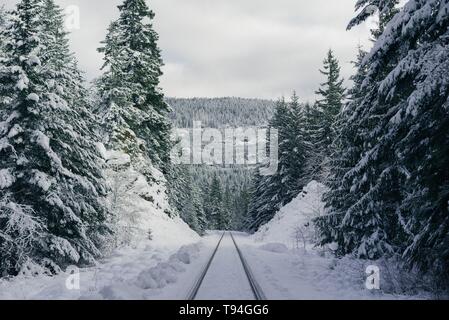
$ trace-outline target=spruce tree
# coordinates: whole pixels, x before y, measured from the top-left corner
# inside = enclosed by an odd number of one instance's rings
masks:
[[[206,230],[208,229],[208,223],[201,196],[201,193],[199,187],[195,185],[194,184],[191,188],[191,200],[190,200],[198,222],[198,230],[196,230],[200,235],[204,235]]]
[[[400,1],[398,0],[359,0],[356,4],[355,9],[360,11],[356,17],[351,20],[347,28],[349,30],[358,25],[366,21],[370,17],[375,15],[379,18],[378,28],[371,30],[374,39],[377,39],[383,32],[387,24],[398,11],[397,7]]]
[[[206,214],[209,225],[209,229],[213,230],[222,227],[221,218],[223,214],[223,192],[220,180],[217,174],[215,174],[211,182],[209,189],[208,196],[206,200],[205,206]]]
[[[353,86],[348,92],[348,101],[342,111],[337,118],[335,127],[338,128],[336,138],[332,144],[332,151],[329,164],[330,166],[330,173],[326,183],[329,189],[323,199],[329,214],[318,218],[315,222],[320,229],[322,243],[326,243],[333,242],[342,243],[344,230],[336,231],[351,203],[356,202],[351,191],[353,183],[352,179],[348,179],[347,172],[357,165],[363,146],[363,141],[360,134],[363,129],[359,124],[360,116],[363,110],[360,109],[360,101],[364,96],[364,92],[362,89],[363,82],[367,74],[367,66],[362,63],[367,53],[359,46],[357,58],[353,63],[356,70],[356,75],[352,76]]]
[[[108,213],[102,202],[107,190],[100,165],[101,161],[90,134],[92,129],[88,126],[83,116],[90,113],[81,105],[75,106],[68,97],[78,90],[72,83],[76,80],[71,77],[64,64],[57,65],[56,60],[73,61],[66,44],[66,35],[61,28],[63,18],[58,7],[52,1],[22,0],[11,14],[15,17],[4,33],[9,40],[6,45],[6,58],[0,65],[1,99],[3,113],[0,126],[0,165],[1,169],[0,198],[0,251],[2,255],[0,269],[2,273],[15,274],[38,265],[53,273],[70,264],[85,264],[94,262],[94,258],[101,255],[100,247],[108,230],[105,223]],[[47,20],[48,15],[54,19]]]
[[[318,161],[320,168],[316,179],[323,181],[329,169],[329,163],[332,150],[331,145],[336,138],[337,132],[335,125],[337,117],[342,110],[345,97],[345,89],[343,86],[343,80],[340,76],[340,68],[338,60],[336,59],[332,50],[329,50],[326,58],[323,63],[323,70],[319,70],[326,78],[326,82],[322,83],[316,94],[321,97],[315,104],[313,112],[318,115],[318,123],[315,123],[315,131],[314,152],[318,154],[320,159],[316,159],[316,157],[312,157],[311,160]]]
[[[361,140],[361,149],[356,165],[345,173],[345,179],[352,182],[349,203],[340,224],[332,228],[332,238],[339,242],[341,254],[354,253],[361,257],[377,258],[389,253],[397,253],[405,257],[410,266],[415,266],[445,279],[449,268],[448,244],[449,216],[448,210],[449,188],[447,169],[449,161],[448,137],[449,119],[447,111],[449,88],[447,76],[449,48],[446,40],[449,22],[448,5],[446,1],[432,0],[410,0],[400,12],[386,26],[385,30],[376,42],[374,47],[364,60],[367,65],[367,73],[360,89],[364,97],[357,100],[357,122],[360,129],[358,136]]]
[[[192,194],[192,186],[193,182],[191,174],[188,166],[182,165],[171,165],[170,169],[166,175],[167,181],[167,185],[169,192],[169,202],[172,207],[177,214],[181,215],[181,218],[184,218],[183,215],[186,204],[190,202]]]
[[[218,227],[219,230],[228,230],[231,228],[233,220],[233,216],[232,199],[231,192],[228,185],[226,188],[223,195],[222,206],[222,210],[221,214],[219,218]]]
[[[99,114],[104,121],[106,144],[109,148],[123,151],[131,156],[137,162],[141,163],[141,172],[148,176],[152,176],[147,164],[147,158],[151,159],[153,165],[160,169],[165,173],[170,160],[171,142],[171,126],[168,116],[170,108],[164,101],[164,97],[159,87],[159,83],[162,73],[161,68],[163,64],[161,57],[160,50],[157,45],[158,36],[153,28],[152,21],[155,15],[148,7],[144,0],[126,0],[118,8],[120,12],[119,18],[110,25],[106,39],[99,51],[104,54],[104,74],[98,82],[99,90],[102,100]]]
[[[3,6],[0,6],[0,60],[5,54],[5,45],[7,41],[7,39],[5,36],[5,31],[7,20],[7,13]]]
[[[270,127],[278,130],[279,138],[279,148],[278,171],[272,175],[262,177],[258,171],[255,177],[255,183],[249,208],[249,229],[254,231],[272,219],[278,210],[291,201],[297,196],[308,182],[306,178],[306,163],[310,149],[310,145],[307,139],[305,110],[294,93],[289,103],[284,100],[278,102],[274,116],[270,123]]]

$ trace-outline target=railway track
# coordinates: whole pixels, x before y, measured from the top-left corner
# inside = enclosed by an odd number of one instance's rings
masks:
[[[221,236],[219,241],[207,263],[200,274],[194,285],[187,296],[187,300],[194,300],[196,299],[206,277],[217,253],[220,249],[220,245],[222,244],[223,240],[228,233],[237,253],[250,287],[255,300],[266,300],[266,297],[263,292],[261,288],[257,282],[246,260],[235,239],[234,235],[230,232],[224,232]],[[219,288],[216,289],[219,290]]]

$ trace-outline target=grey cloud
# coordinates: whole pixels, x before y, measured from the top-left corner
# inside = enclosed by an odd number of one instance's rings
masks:
[[[354,0],[270,0],[153,0],[147,2],[157,15],[153,25],[160,35],[160,44],[165,62],[164,73],[161,84],[167,96],[189,97],[196,96],[232,96],[274,98],[289,94],[295,89],[303,100],[312,100],[317,86],[323,80],[318,71],[328,48],[333,48],[341,62],[343,75],[347,80],[353,71],[350,61],[354,58],[358,43],[370,47],[368,28],[361,26],[350,32],[346,32],[346,24],[353,15]],[[105,34],[110,21],[117,17],[117,6],[121,0],[56,0],[61,6],[78,5],[81,10],[81,29],[73,32],[71,36],[72,46],[89,80],[99,75],[102,57],[95,51]]]

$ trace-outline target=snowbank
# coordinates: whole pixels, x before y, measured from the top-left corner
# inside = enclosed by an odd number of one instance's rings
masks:
[[[119,246],[124,245],[137,246],[146,240],[151,240],[152,244],[179,247],[185,244],[199,241],[200,237],[179,217],[170,217],[171,209],[168,201],[165,178],[161,172],[152,167],[145,170],[149,170],[153,181],[150,186],[147,180],[131,163],[130,157],[123,152],[105,150],[101,144],[97,146],[110,168],[106,172],[107,180],[112,190],[109,200],[110,205],[116,217],[117,230]]]
[[[301,194],[288,204],[281,209],[270,222],[260,228],[252,237],[256,242],[265,242],[280,243],[292,248],[302,245],[303,240],[303,236],[308,243],[314,235],[313,226],[311,222],[312,219],[324,213],[324,204],[321,199],[326,190],[325,186],[313,180],[306,186]]]
[[[275,253],[284,253],[288,252],[288,248],[283,244],[279,243],[268,243],[258,247],[262,250]]]

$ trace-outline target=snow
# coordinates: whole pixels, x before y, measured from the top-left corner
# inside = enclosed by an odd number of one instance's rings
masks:
[[[10,187],[15,181],[15,179],[13,175],[11,173],[10,169],[1,169],[0,172],[0,190],[3,189]]]
[[[138,243],[147,237],[150,231],[153,239],[164,239],[165,242],[174,243],[179,243],[178,236],[199,240],[199,236],[187,226],[187,224],[178,217],[169,218],[170,207],[165,186],[165,180],[163,174],[154,168],[150,168],[152,177],[155,181],[150,185],[145,177],[134,168],[128,155],[122,152],[113,150],[105,150],[101,144],[97,144],[97,148],[105,157],[109,168],[106,172],[107,181],[113,191],[108,201],[111,207],[118,220],[119,230],[119,242],[130,244]],[[114,168],[120,168],[118,171]]]
[[[19,117],[21,115],[17,112],[15,111],[13,112],[12,112],[10,116],[4,121],[0,122],[0,134],[4,134],[5,133],[9,130],[10,126],[10,123],[15,119]]]
[[[296,247],[296,243],[295,232],[297,228],[304,228],[306,233],[310,236],[314,231],[310,222],[314,218],[324,213],[324,205],[321,200],[323,195],[326,190],[325,186],[313,180],[306,186],[301,194],[288,204],[281,209],[270,222],[260,228],[259,231],[252,236],[255,240],[260,242],[277,243],[283,244],[291,248]],[[306,227],[307,223],[310,226]]]
[[[139,228],[152,230],[152,239],[136,237],[130,244],[117,249],[95,266],[83,269],[79,273],[80,289],[70,289],[65,285],[70,276],[68,271],[52,277],[45,275],[30,277],[31,273],[35,271],[31,262],[30,271],[12,279],[0,279],[0,299],[75,299],[134,300],[185,299],[207,263],[221,236],[221,232],[212,232],[202,239],[178,218],[169,218],[165,212],[166,202],[162,186],[157,184],[153,189],[142,181],[138,173],[131,166],[124,174],[129,179],[138,181],[129,194],[128,211],[136,211]],[[299,248],[294,239],[295,226],[302,226],[318,213],[322,214],[323,206],[320,199],[326,187],[316,182],[311,182],[298,197],[279,211],[275,218],[254,235],[234,233],[235,238],[264,294],[270,299],[425,299],[432,297],[427,293],[416,289],[414,293],[405,294],[399,279],[400,272],[392,262],[362,260],[351,257],[335,258],[330,249],[311,246],[309,237],[306,248]],[[217,300],[226,299],[254,299],[253,294],[237,252],[228,233],[224,238],[198,292],[197,299]],[[381,274],[381,290],[368,290],[365,285],[367,266],[379,266]],[[110,160],[125,164],[128,158],[120,152],[103,150]],[[70,247],[56,241],[54,250],[63,250],[70,256]],[[152,193],[153,201],[148,201],[135,195],[143,191]],[[113,177],[110,171],[109,180]],[[126,184],[126,179],[121,181]]]
[[[21,91],[27,88],[27,84],[26,79],[22,78],[17,82],[16,87]]]
[[[35,65],[39,66],[41,65],[41,61],[38,57],[34,55],[30,55],[28,58],[27,62],[30,66],[34,66]]]
[[[8,138],[12,138],[19,134],[23,132],[23,129],[19,126],[21,125],[15,124],[8,134]]]
[[[289,248],[288,250],[287,246],[281,243],[268,243],[261,246],[260,247],[261,250],[264,250],[269,252],[278,253],[284,253],[288,252]]]
[[[69,270],[52,277],[45,275],[34,277],[22,275],[10,280],[0,278],[0,300],[8,299],[79,300],[89,300],[93,299],[108,300],[176,299],[185,299],[198,270],[204,265],[206,258],[211,254],[207,241],[199,243],[197,237],[191,237],[190,233],[181,233],[175,228],[173,232],[178,231],[176,243],[169,234],[167,238],[158,238],[152,241],[147,240],[142,242],[137,247],[125,247],[114,251],[109,258],[105,259],[96,266],[79,270],[79,289],[70,289],[66,285],[70,275]]]
[[[32,93],[28,95],[26,99],[32,101],[37,102],[35,103],[39,102],[39,97],[36,93]]]
[[[263,226],[256,234],[249,236],[240,235],[238,242],[258,282],[268,299],[344,299],[425,299],[430,297],[429,293],[423,290],[415,289],[414,284],[409,287],[403,283],[397,284],[409,280],[397,280],[404,276],[395,263],[387,261],[373,261],[357,259],[349,256],[338,260],[333,254],[335,246],[318,247],[314,245],[316,239],[311,220],[318,215],[325,214],[324,205],[321,199],[326,190],[325,186],[312,180],[297,198],[282,208],[270,222]],[[365,285],[366,277],[366,268],[371,265],[379,266],[381,273],[381,290],[368,290]]]
[[[234,243],[229,235],[225,235],[223,240],[197,295],[196,300],[250,300],[254,299],[250,284],[246,276],[237,251],[236,251]]]
[[[414,295],[406,295],[394,294],[386,292],[392,281],[389,268],[378,261],[373,262],[346,257],[338,260],[331,255],[316,250],[307,252],[300,250],[291,250],[283,253],[261,250],[251,237],[241,237],[237,240],[244,245],[240,246],[259,284],[269,300],[314,300],[318,299],[333,300],[353,300],[404,299],[424,299],[430,296],[423,291]],[[368,290],[365,285],[367,277],[366,269],[369,265],[376,265],[380,267],[381,273],[381,290]]]
[[[53,179],[46,174],[40,171],[36,170],[32,170],[33,176],[30,180],[31,183],[40,187],[44,192],[48,191],[53,183]]]

